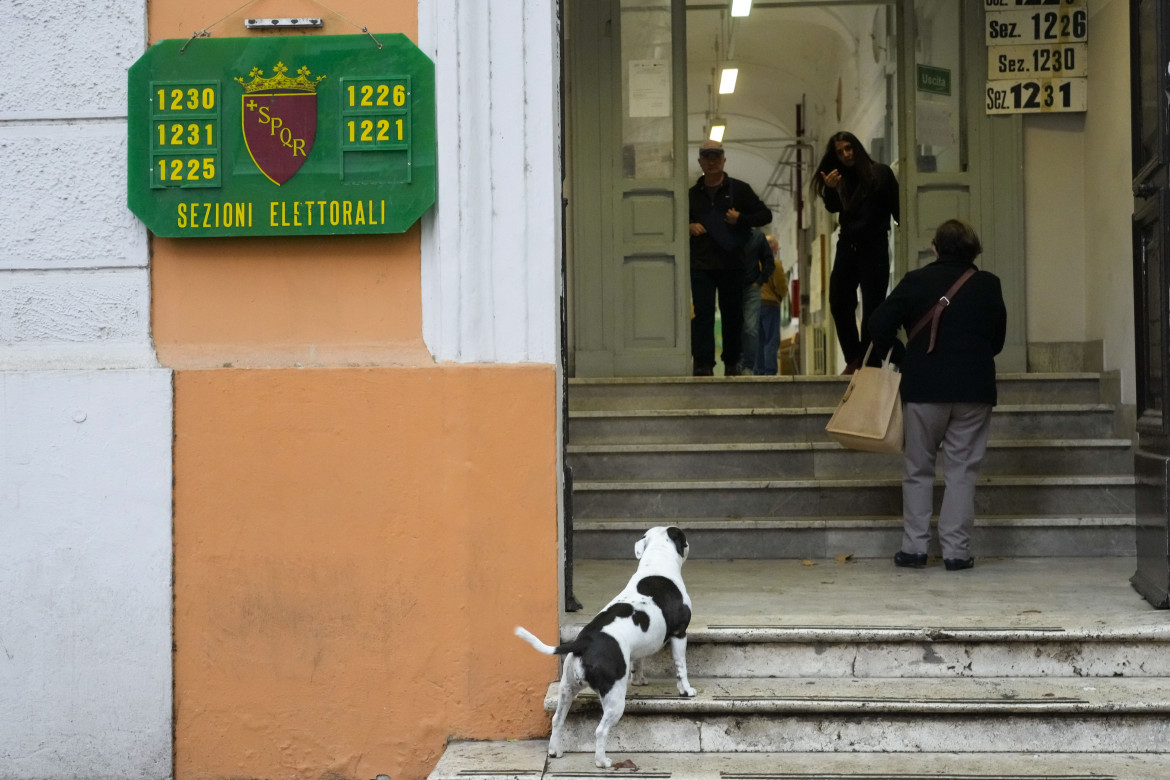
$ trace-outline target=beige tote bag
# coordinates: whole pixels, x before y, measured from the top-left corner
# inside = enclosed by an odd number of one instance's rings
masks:
[[[826,426],[826,432],[845,448],[863,451],[897,453],[903,451],[903,415],[899,389],[902,374],[891,363],[892,348],[879,368],[867,366],[872,344],[860,368],[853,374],[849,385],[837,408]]]

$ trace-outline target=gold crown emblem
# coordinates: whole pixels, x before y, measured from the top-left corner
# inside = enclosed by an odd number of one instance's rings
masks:
[[[254,67],[248,75],[252,80],[247,82],[242,78],[238,77],[234,79],[243,85],[245,94],[273,90],[302,92],[308,94],[316,94],[318,82],[326,77],[324,75],[316,77],[316,80],[310,80],[310,69],[306,66],[299,67],[296,79],[288,77],[288,68],[282,62],[278,62],[274,68],[274,75],[268,78],[264,78],[262,69]]]

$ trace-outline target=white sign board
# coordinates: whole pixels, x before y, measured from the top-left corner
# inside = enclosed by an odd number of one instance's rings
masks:
[[[1082,42],[1087,41],[1087,8],[1059,6],[1049,8],[1043,7],[1016,9],[1003,11],[988,11],[985,15],[985,41],[990,46],[1013,44],[1044,44]]]
[[[1087,54],[1088,48],[1086,42],[1050,45],[1025,45],[988,47],[988,80],[1017,79],[1022,77],[1061,78],[1082,77],[1087,76]]]
[[[1002,10],[1014,7],[1056,6],[1065,7],[1084,7],[1086,4],[1086,0],[984,0],[986,10]]]
[[[985,107],[987,114],[1080,112],[1087,111],[1087,79],[1081,78],[1066,79],[1032,79],[987,81]]]

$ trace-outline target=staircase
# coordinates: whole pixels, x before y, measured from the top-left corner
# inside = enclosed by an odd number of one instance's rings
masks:
[[[562,638],[571,639],[633,572],[632,546],[649,525],[678,524],[687,531],[692,556],[682,571],[695,604],[687,654],[694,699],[676,695],[668,651],[647,663],[648,687],[631,687],[624,716],[609,736],[610,771],[593,767],[593,736],[601,706],[591,691],[580,695],[565,727],[566,756],[549,760],[546,740],[451,744],[429,779],[588,778],[625,773],[662,780],[702,777],[723,780],[992,780],[1170,779],[1170,622],[1133,592],[1134,512],[1132,452],[1119,409],[1109,402],[1112,379],[1094,373],[1000,376],[1000,396],[977,498],[976,569],[947,573],[936,559],[926,570],[896,569],[889,560],[901,540],[900,457],[847,452],[826,438],[822,429],[847,383],[839,378],[570,380],[568,462],[573,469],[574,583],[584,610],[562,618]],[[550,716],[556,705],[555,681],[543,700]]]
[[[693,555],[712,559],[889,557],[901,542],[901,456],[851,452],[827,438],[823,428],[848,384],[844,377],[749,377],[731,379],[570,379],[567,461],[573,472],[573,548],[576,559],[627,558],[633,540],[652,524],[676,524],[688,530]],[[1133,554],[1134,481],[1131,441],[1117,432],[1123,429],[1116,406],[1108,401],[1111,379],[1094,373],[1001,375],[988,452],[976,496],[977,523],[973,545],[975,556],[1092,556]]]

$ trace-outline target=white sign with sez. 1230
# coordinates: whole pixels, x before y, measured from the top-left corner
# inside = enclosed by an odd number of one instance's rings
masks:
[[[1067,44],[997,46],[988,48],[988,80],[1013,79],[1021,77],[1062,78],[1083,77],[1087,75],[1087,54],[1088,48],[1086,43],[1071,43]]]

